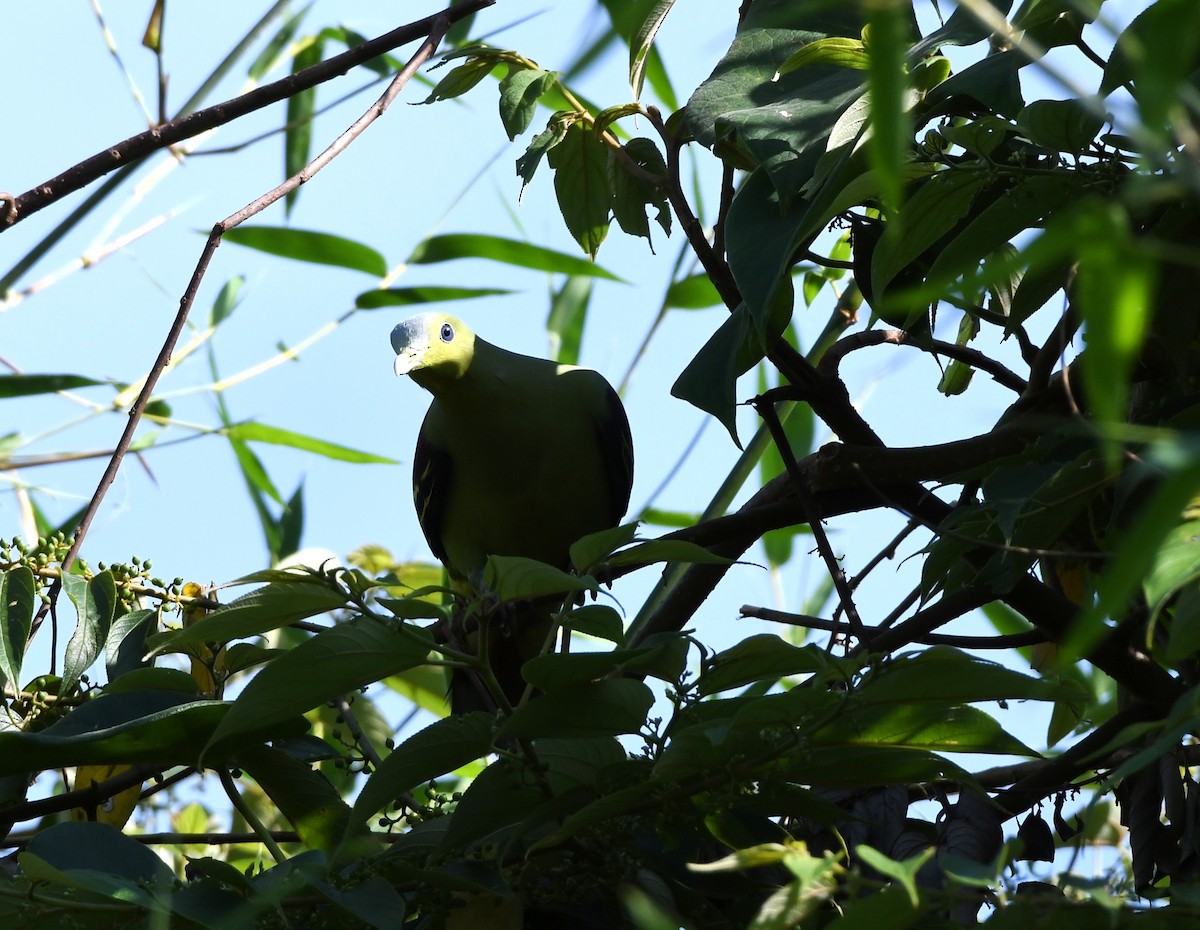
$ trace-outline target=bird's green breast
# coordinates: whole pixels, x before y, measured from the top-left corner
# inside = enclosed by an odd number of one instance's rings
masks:
[[[423,437],[448,463],[448,473],[440,490],[440,525],[435,529],[453,573],[466,579],[478,575],[488,554],[519,555],[566,567],[568,547],[580,537],[614,525],[611,483],[607,470],[601,423],[607,409],[608,385],[598,373],[585,369],[563,369],[551,362],[515,355],[485,344],[485,355],[477,353],[468,375],[437,393],[422,428]]]

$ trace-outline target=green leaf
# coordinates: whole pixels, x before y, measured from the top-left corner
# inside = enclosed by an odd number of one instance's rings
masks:
[[[891,282],[899,273],[955,228],[967,214],[975,197],[988,181],[987,173],[981,170],[962,169],[942,172],[921,185],[905,204],[902,223],[888,223],[875,249],[871,269],[872,290],[876,300],[880,300]]]
[[[614,567],[642,566],[662,562],[675,562],[693,564],[720,565],[733,565],[735,560],[711,552],[698,544],[686,540],[662,539],[644,542],[614,554],[607,562]]]
[[[331,854],[345,838],[351,823],[350,808],[319,770],[277,748],[258,746],[237,753],[237,766],[246,772],[299,834],[304,845]]]
[[[49,393],[108,383],[107,382],[72,374],[0,374],[0,399]]]
[[[425,662],[433,644],[429,635],[412,627],[384,624],[372,618],[359,617],[324,631],[303,642],[261,669],[250,681],[234,703],[205,748],[205,754],[251,732],[269,730],[334,698]],[[195,629],[219,614],[213,614],[190,629]]]
[[[215,328],[231,315],[238,304],[240,291],[245,281],[245,277],[239,275],[228,279],[221,289],[213,304],[210,314],[210,326]]]
[[[290,178],[298,174],[308,163],[310,158],[316,102],[316,85],[290,95],[287,99],[284,149],[285,163],[284,178]],[[324,41],[319,36],[311,37],[293,56],[291,72],[294,74],[320,62],[323,54]],[[290,215],[303,184],[288,193],[285,198],[285,215]]]
[[[635,101],[640,99],[647,68],[656,35],[676,0],[656,0],[647,9],[645,15],[634,30],[629,42],[629,81]]]
[[[828,745],[888,745],[947,752],[973,752],[1034,756],[1038,754],[1004,731],[993,717],[971,706],[926,702],[850,705],[829,724],[812,737],[814,741]]]
[[[598,563],[606,559],[616,550],[634,541],[638,525],[635,521],[587,535],[576,542],[570,548],[571,563],[579,572],[586,572]]]
[[[290,44],[302,24],[303,19],[308,10],[307,6],[287,17],[281,27],[270,39],[248,69],[248,76],[250,80],[257,83],[275,67],[281,54]]]
[[[706,274],[701,273],[671,282],[664,299],[664,307],[690,310],[701,309],[716,306],[722,303],[721,298],[711,280]]]
[[[981,108],[996,115],[1010,119],[1015,118],[1024,105],[1018,71],[1032,60],[1014,49],[1006,52],[988,56],[955,73],[932,89],[925,97],[923,111],[934,113],[966,103],[973,110]]]
[[[1118,38],[1116,48],[1107,63],[1100,89],[1101,97],[1121,86],[1129,83],[1140,110],[1140,124],[1152,133],[1159,134],[1177,118],[1173,112],[1181,106],[1181,93],[1194,92],[1195,73],[1200,65],[1200,7],[1185,0],[1157,0],[1146,6]]]
[[[613,193],[608,171],[608,149],[595,135],[590,126],[582,121],[575,121],[570,126],[561,142],[548,152],[548,163],[555,172],[554,184],[560,211],[568,229],[584,251],[594,259],[608,231]]]
[[[1142,586],[1146,601],[1153,611],[1159,610],[1179,591],[1195,580],[1200,579],[1200,520],[1190,520],[1169,530],[1156,554],[1152,570],[1145,579]]]
[[[698,683],[699,694],[707,696],[760,681],[774,682],[784,677],[814,674],[827,667],[828,661],[822,650],[812,644],[801,647],[793,646],[775,634],[758,634],[747,638],[736,645],[716,655],[706,664]]]
[[[1095,600],[1083,605],[1078,615],[1072,620],[1067,638],[1059,644],[1059,663],[1064,667],[1071,665],[1111,632],[1111,628],[1104,622],[1106,617],[1121,617],[1125,615],[1129,598],[1142,584],[1154,565],[1161,546],[1178,523],[1180,515],[1200,488],[1200,461],[1194,448],[1181,444],[1174,446],[1163,444],[1151,458],[1152,463],[1166,468],[1167,473],[1131,526],[1123,529],[1113,557],[1107,564],[1097,583]]]
[[[230,706],[221,702],[200,700],[182,692],[138,691],[101,696],[86,702],[46,730],[29,733],[11,730],[0,732],[0,775],[43,770],[80,765],[112,763],[195,764],[200,750]]]
[[[110,825],[101,823],[64,821],[37,832],[26,848],[29,854],[82,882],[82,887],[105,894],[112,890],[87,881],[87,872],[96,881],[120,877],[150,888],[156,885],[169,885],[173,878],[172,872],[152,850],[126,836]]]
[[[516,161],[516,173],[522,181],[521,193],[531,181],[542,159],[566,137],[568,122],[552,117],[546,129],[533,138],[524,152]]]
[[[224,435],[240,441],[258,442],[294,448],[313,453],[334,460],[362,464],[399,464],[396,460],[387,457],[361,451],[295,432],[253,421],[248,421],[231,425],[221,430]]]
[[[185,651],[195,645],[208,642],[222,643],[258,635],[286,626],[290,623],[345,606],[345,595],[322,584],[302,580],[302,575],[290,583],[271,584],[250,592],[228,604],[222,605],[193,624],[181,630],[153,637],[152,644],[154,653]]]
[[[524,242],[486,234],[447,234],[427,239],[418,244],[409,259],[410,264],[430,264],[469,258],[481,258],[521,267],[553,273],[570,274],[604,278],[615,281],[622,281],[617,276],[588,260]]]
[[[908,159],[912,141],[912,123],[906,103],[910,80],[904,54],[910,44],[909,31],[912,10],[899,3],[885,3],[877,6],[871,11],[869,23],[864,34],[868,39],[868,91],[870,106],[869,135],[867,139],[867,149],[871,166],[877,176],[883,203],[890,216],[898,216],[903,196],[903,166]]]
[[[423,103],[428,104],[441,100],[453,99],[465,93],[474,87],[490,74],[497,65],[494,61],[487,59],[473,59],[451,70],[431,91]]]
[[[157,627],[158,611],[151,607],[131,611],[115,619],[110,629],[106,645],[106,670],[110,683],[131,671],[141,669],[152,660],[146,658],[146,643],[148,635]]]
[[[522,665],[522,674],[529,683],[542,691],[558,693],[586,682],[625,673],[638,677],[651,676],[670,683],[677,682],[685,667],[689,641],[679,635],[669,635],[633,649],[617,649],[606,652],[575,652],[566,654],[552,653],[535,657]]]
[[[1151,322],[1146,308],[1154,307],[1157,278],[1157,262],[1130,241],[1126,213],[1115,205],[1105,204],[1079,214],[1077,225],[1079,240],[1079,261],[1076,271],[1077,304],[1083,315],[1086,363],[1081,366],[1090,404],[1101,424],[1111,425],[1125,422],[1132,373]],[[1120,449],[1115,437],[1108,435],[1105,440],[1106,457],[1111,467],[1116,465]]]
[[[0,575],[0,671],[4,682],[10,683],[14,691],[20,687],[20,673],[37,603],[37,585],[31,569],[23,565],[19,565]]]
[[[500,96],[499,107],[501,120],[510,141],[525,132],[532,121],[540,97],[553,86],[558,74],[537,69],[520,69],[515,65],[510,65],[509,73],[500,83]]]
[[[575,608],[564,619],[564,625],[577,632],[595,637],[619,645],[624,640],[624,625],[620,614],[613,608],[606,605],[592,604]]]
[[[936,852],[936,847],[931,847],[924,852],[902,861],[896,861],[869,846],[863,844],[855,847],[855,855],[868,866],[886,877],[896,880],[906,893],[909,903],[914,910],[919,904],[919,894],[917,886],[917,874],[921,868]]]
[[[60,693],[67,694],[104,648],[115,612],[117,602],[115,581],[111,572],[106,570],[89,579],[68,572],[62,576],[63,588],[76,608],[78,615],[77,625],[66,647],[63,676]]]
[[[243,225],[225,232],[223,240],[271,254],[303,262],[328,265],[360,271],[378,277],[387,275],[387,262],[380,253],[365,244],[328,233],[282,227]]]
[[[366,781],[353,806],[352,825],[365,824],[369,818],[403,795],[431,781],[485,756],[490,751],[495,720],[492,715],[478,711],[453,716],[437,721],[407,739],[392,751]]]
[[[862,40],[838,36],[831,36],[815,40],[805,45],[789,56],[776,70],[773,80],[806,66],[822,64],[865,71],[870,68],[870,58]]]
[[[547,803],[545,795],[525,766],[518,762],[502,758],[489,766],[473,781],[460,800],[441,839],[441,848],[449,850],[467,849],[473,843],[498,831],[518,825],[528,816]]]
[[[1032,103],[1024,107],[1016,117],[1017,127],[1035,144],[1057,151],[1078,154],[1086,150],[1104,126],[1104,117],[1094,112],[1076,98],[1058,101],[1044,100]]]
[[[655,220],[668,236],[671,231],[671,214],[665,190],[633,174],[617,154],[607,151],[609,179],[612,191],[612,213],[625,233],[651,240],[646,207],[655,208]],[[658,148],[651,140],[638,137],[630,140],[623,148],[624,154],[643,170],[660,177],[666,177],[666,164]]]
[[[561,364],[572,365],[578,364],[584,326],[592,293],[592,279],[571,275],[566,278],[561,287],[552,293],[551,306],[547,321],[547,330],[551,338],[551,348],[550,357]]]
[[[863,702],[907,704],[927,702],[971,703],[1010,700],[1056,701],[1078,696],[1074,690],[1050,680],[1027,676],[1004,666],[969,654],[949,646],[938,645],[919,652],[895,657],[856,692]]]
[[[732,44],[711,75],[691,96],[684,111],[689,131],[706,147],[730,145],[748,154],[753,163],[764,168],[785,202],[811,178],[816,156],[824,153],[831,128],[846,109],[863,94],[865,80],[861,71],[824,65],[801,68],[772,81],[774,75],[796,48],[833,36],[859,36],[868,19],[863,4],[798,4],[788,0],[760,0],[748,7]]]
[[[361,310],[371,310],[385,308],[472,299],[515,293],[510,289],[445,286],[415,286],[399,288],[384,288],[369,290],[358,295],[355,300],[355,306]]]
[[[541,695],[518,708],[502,726],[497,738],[561,738],[611,736],[639,732],[646,722],[646,716],[653,704],[653,694],[644,683],[630,679],[614,679],[586,683],[558,689],[551,695]]]
[[[595,579],[574,575],[533,559],[521,557],[492,555],[488,557],[484,572],[484,586],[504,603],[580,591],[599,591]]]

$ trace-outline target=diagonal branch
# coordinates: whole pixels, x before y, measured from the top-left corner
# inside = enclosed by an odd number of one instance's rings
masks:
[[[158,151],[344,74],[350,69],[408,42],[430,34],[441,19],[453,23],[493,4],[496,0],[466,0],[440,13],[415,21],[257,90],[152,128],[104,149],[56,176],[19,195],[0,194],[0,201],[7,201],[0,213],[0,232],[116,169],[133,164]]]
[[[91,523],[129,448],[142,415],[162,372],[167,366],[212,258],[225,232],[259,213],[310,179],[343,151],[390,106],[418,69],[433,54],[451,23],[449,16],[441,15],[432,18],[426,39],[379,99],[341,135],[298,173],[233,214],[214,225],[180,303],[180,307],[161,349],[128,415],[128,422],[78,526],[72,545],[62,562],[62,573],[67,572],[77,556]],[[50,587],[48,604],[39,612],[29,636],[30,641],[47,612],[47,608],[54,604],[61,589],[61,577]]]

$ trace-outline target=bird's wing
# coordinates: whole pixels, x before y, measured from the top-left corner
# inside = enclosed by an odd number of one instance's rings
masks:
[[[445,565],[450,565],[443,537],[443,529],[446,505],[452,479],[452,462],[449,454],[430,440],[423,426],[419,433],[413,459],[413,491],[415,507],[422,531],[435,557]]]
[[[597,441],[603,460],[609,495],[609,516],[611,525],[617,525],[626,513],[631,495],[634,462],[632,438],[628,419],[621,400],[611,385],[604,381],[605,393],[602,412],[597,419]]]

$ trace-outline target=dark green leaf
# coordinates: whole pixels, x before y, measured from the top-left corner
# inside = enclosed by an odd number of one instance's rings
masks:
[[[371,310],[375,309],[472,299],[511,294],[513,290],[498,288],[484,288],[445,286],[413,286],[415,287],[373,289],[359,294],[355,300],[355,306],[361,310]]]
[[[485,756],[490,751],[495,718],[483,711],[453,716],[437,721],[404,741],[389,754],[367,780],[354,803],[352,824],[365,824],[369,818],[403,795],[431,781]]]
[[[481,258],[552,273],[571,274],[604,278],[615,281],[622,280],[591,261],[521,241],[483,234],[447,234],[423,240],[414,250],[409,259],[410,264],[430,264],[468,258]]]
[[[666,307],[692,310],[718,306],[721,302],[721,298],[711,280],[706,274],[698,274],[672,282],[663,301]]]
[[[571,630],[619,645],[624,639],[624,626],[620,615],[614,608],[599,604],[592,604],[575,608],[563,621]]]
[[[0,575],[0,676],[15,690],[20,687],[20,672],[37,602],[37,587],[32,571],[27,566],[19,565]]]
[[[305,845],[331,854],[344,839],[351,821],[351,810],[320,771],[276,748],[257,746],[239,752],[236,758],[237,766],[248,774],[299,834]]]
[[[107,383],[75,374],[0,374],[0,398],[26,396],[61,391]]]
[[[651,239],[647,210],[648,206],[655,209],[655,220],[668,236],[671,230],[671,214],[665,190],[634,174],[616,153],[609,152],[607,157],[612,193],[612,212],[622,229],[628,234]],[[623,148],[625,155],[644,171],[659,177],[666,177],[666,165],[658,148],[651,140],[638,137],[630,140]]]
[[[952,647],[938,645],[919,652],[896,657],[861,687],[857,693],[864,702],[902,704],[928,702],[968,703],[1013,700],[1055,701],[1077,696],[1075,691],[1051,680],[1030,677],[1002,665],[973,656]]]
[[[987,172],[963,169],[943,172],[929,179],[908,199],[900,221],[888,223],[874,251],[871,272],[872,290],[877,300],[881,299],[892,280],[905,268],[955,228],[968,211],[977,194],[988,181]]]
[[[862,72],[826,65],[809,66],[772,81],[773,76],[793,51],[802,45],[832,36],[859,36],[868,18],[861,4],[797,4],[789,0],[760,0],[750,6],[729,49],[710,76],[693,94],[684,110],[688,127],[695,138],[707,147],[718,146],[733,134],[758,165],[764,167],[784,199],[791,198],[811,176],[815,160],[804,156],[824,153],[830,130],[846,108],[863,94],[865,82]]]
[[[285,179],[298,174],[307,164],[310,158],[313,129],[312,121],[315,116],[317,87],[313,86],[290,95],[287,100],[286,109],[287,119],[285,131]],[[321,62],[324,44],[320,37],[313,37],[293,57],[292,74]],[[303,185],[288,192],[285,198],[285,215],[289,215]]]
[[[100,696],[83,704],[52,726],[39,732],[26,733],[12,730],[0,732],[0,775],[81,765],[110,763],[195,764],[200,750],[230,706],[221,702],[198,700],[183,692],[139,691]]]
[[[561,288],[552,294],[550,313],[547,322],[547,330],[551,337],[551,358],[561,364],[578,365],[584,325],[592,292],[592,279],[579,276],[571,275],[566,278]]]
[[[265,633],[299,620],[345,606],[345,596],[322,584],[304,581],[298,578],[290,583],[271,584],[248,593],[229,604],[222,605],[187,628],[154,638],[154,652],[183,651],[197,644],[208,642],[223,643]]]
[[[240,226],[225,232],[224,240],[271,254],[299,261],[328,265],[361,271],[381,278],[387,274],[386,260],[379,252],[364,244],[343,237],[321,232],[283,227],[257,226]]]
[[[28,852],[62,872],[93,873],[99,879],[106,873],[150,886],[157,884],[169,885],[173,878],[171,871],[151,849],[125,836],[112,826],[103,823],[66,821],[37,832],[27,847]],[[89,890],[104,891],[94,887]]]
[[[1105,117],[1094,112],[1077,99],[1057,101],[1044,100],[1031,103],[1023,108],[1016,118],[1017,127],[1035,144],[1057,151],[1077,154],[1085,151],[1103,128]]]
[[[551,737],[563,738],[609,736],[638,732],[645,724],[647,714],[653,703],[653,694],[643,682],[628,679],[617,679],[590,682],[557,690],[551,695],[542,695],[519,707],[502,726],[498,737],[534,738]]]
[[[495,62],[487,59],[474,59],[454,68],[432,89],[429,95],[423,102],[428,104],[441,100],[453,99],[467,92],[489,75],[496,66]]]
[[[516,161],[516,172],[522,183],[522,194],[525,186],[530,183],[542,159],[566,137],[567,125],[563,120],[552,119],[546,129],[533,138],[525,151]]]
[[[394,459],[353,449],[313,437],[254,421],[232,424],[221,431],[224,435],[239,441],[257,442],[290,447],[313,453],[334,460],[362,464],[399,464]]]
[[[387,625],[371,618],[358,618],[324,631],[301,643],[260,670],[237,698],[205,749],[205,754],[249,732],[269,729],[321,705],[327,701],[422,663],[427,659],[433,642],[428,634],[408,626]],[[219,616],[219,611],[189,629],[196,630],[205,622]]]
[[[538,656],[528,661],[522,668],[522,674],[529,683],[542,691],[558,693],[587,682],[624,673],[640,676],[651,676],[670,683],[677,682],[685,666],[688,642],[677,635],[632,649],[618,649],[607,652],[575,652],[567,654],[552,653]]]
[[[554,83],[557,77],[556,73],[542,71],[538,69],[520,69],[515,65],[510,65],[509,73],[500,83],[500,99],[499,106],[501,120],[509,139],[513,140],[527,129],[532,121],[539,99]]]
[[[608,173],[608,149],[595,135],[590,126],[582,121],[572,123],[562,141],[548,152],[548,163],[555,172],[554,184],[560,211],[569,231],[585,252],[594,259],[608,231],[613,193]]]
[[[492,592],[504,603],[580,591],[597,591],[597,585],[594,579],[570,574],[547,564],[523,557],[493,555],[488,557],[484,572],[484,583],[488,591]]]
[[[522,764],[502,758],[486,768],[472,783],[459,802],[442,841],[445,849],[464,849],[474,842],[503,829],[516,827],[527,816],[547,802],[545,796]]]
[[[110,682],[133,670],[141,668],[148,664],[146,643],[148,635],[157,628],[158,611],[151,608],[144,608],[127,613],[115,619],[110,630],[106,647],[106,670]]]
[[[75,606],[78,614],[77,625],[66,647],[61,693],[68,693],[103,650],[116,609],[116,585],[111,572],[106,570],[89,580],[79,575],[67,573],[62,576],[63,589]]]
[[[946,705],[938,703],[871,704],[848,708],[812,738],[815,742],[840,746],[854,745],[861,746],[886,745],[949,752],[993,753],[1032,756],[1036,753],[1004,731],[992,716],[967,705]]]
[[[244,277],[239,275],[231,278],[223,285],[212,307],[210,315],[210,327],[216,327],[231,315],[237,305],[241,288],[245,281]]]
[[[747,638],[733,647],[718,654],[706,665],[698,684],[701,695],[711,695],[759,681],[775,681],[784,677],[817,673],[826,667],[828,662],[821,649],[812,644],[801,647],[793,646],[774,634],[759,634]]]

